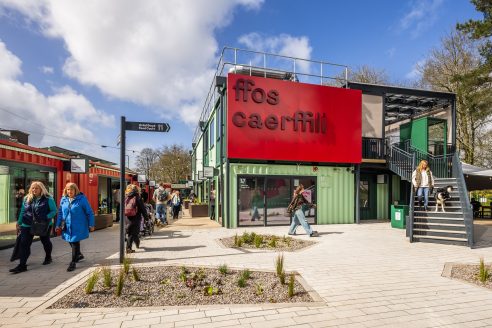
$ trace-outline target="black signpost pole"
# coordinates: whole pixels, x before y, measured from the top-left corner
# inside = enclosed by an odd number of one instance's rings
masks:
[[[120,229],[120,263],[123,263],[125,246],[124,229],[125,222],[124,211],[125,189],[126,189],[125,178],[126,134],[126,130],[134,131],[155,132],[170,132],[170,127],[168,123],[139,122],[127,122],[123,115],[121,118],[120,147],[120,210],[118,214],[119,215]]]
[[[124,227],[125,223],[124,212],[124,202],[126,185],[125,184],[125,163],[126,141],[126,137],[125,133],[126,129],[126,123],[125,116],[122,116],[121,119],[120,145],[120,200],[119,213],[116,215],[119,215],[120,233],[120,254],[119,258],[121,263],[123,263],[124,257]]]

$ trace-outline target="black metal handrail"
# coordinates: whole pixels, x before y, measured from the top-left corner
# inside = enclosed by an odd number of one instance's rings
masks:
[[[411,177],[415,166],[413,160],[414,155],[399,148],[395,146],[390,147],[389,160],[389,168],[394,172],[404,179],[404,180],[411,181]]]
[[[466,231],[467,233],[467,242],[469,247],[473,247],[474,243],[473,215],[473,210],[472,206],[468,197],[468,193],[461,164],[458,153],[456,152],[452,158],[453,165],[452,166],[452,171],[453,175],[456,179],[460,196],[460,200],[463,212]]]
[[[385,151],[385,144],[384,139],[380,138],[371,138],[363,137],[362,140],[362,158],[367,159],[385,159],[386,154]]]
[[[433,176],[437,178],[449,178],[453,176],[453,170],[452,172],[453,163],[453,159],[454,153],[450,153],[444,156],[444,155],[435,156],[419,149],[411,145],[410,140],[406,140],[406,141],[393,144],[394,147],[398,148],[407,153],[416,155],[416,165],[422,160],[426,160],[429,164],[429,166],[433,172]],[[412,170],[415,168],[414,166]]]
[[[414,188],[412,183],[410,179],[411,187],[410,195],[409,208],[409,215],[408,215],[406,224],[407,230],[407,237],[409,237],[409,241],[413,243],[413,236],[414,218],[415,188]],[[416,167],[416,155],[414,152],[412,155],[412,167]],[[411,180],[411,176],[410,174],[410,178]]]

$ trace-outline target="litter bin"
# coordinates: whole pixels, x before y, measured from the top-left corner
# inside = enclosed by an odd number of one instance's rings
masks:
[[[406,225],[406,216],[408,215],[409,211],[409,206],[407,205],[392,205],[391,208],[391,225],[393,228],[397,228],[404,229]]]

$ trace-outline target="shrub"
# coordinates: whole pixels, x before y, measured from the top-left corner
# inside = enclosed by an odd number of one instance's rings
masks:
[[[256,248],[260,248],[262,245],[263,241],[263,237],[260,235],[255,235],[254,242]]]
[[[103,283],[104,287],[109,288],[111,287],[112,281],[112,273],[110,268],[105,266],[105,267],[102,268],[103,279]]]
[[[243,232],[242,236],[241,238],[243,242],[247,244],[251,243],[252,239],[251,240],[251,235],[247,232]]]
[[[134,267],[133,266],[132,271],[133,277],[135,281],[140,281],[140,277],[138,272],[136,268]]]
[[[207,296],[211,296],[221,294],[221,290],[218,288],[217,288],[210,286],[205,286],[204,289],[204,295]]]
[[[120,270],[120,271],[117,282],[116,289],[116,296],[119,297],[121,296],[126,274],[125,274],[124,270]]]
[[[251,278],[251,271],[249,269],[245,269],[245,270],[241,272],[240,276],[244,278],[246,280]]]
[[[242,247],[243,243],[243,242],[242,238],[238,238],[237,245],[237,247]]]
[[[289,278],[288,289],[288,295],[289,297],[293,297],[294,295],[294,285],[295,279],[294,274],[291,273]]]
[[[240,237],[239,239],[237,232],[234,237],[234,246],[239,247],[239,241]]]
[[[127,274],[130,272],[131,260],[130,258],[126,257],[123,260],[123,265],[124,273]]]
[[[218,269],[221,274],[226,275],[227,275],[228,271],[228,268],[226,264],[222,264]]]
[[[189,273],[188,269],[184,266],[181,266],[181,272],[185,274],[188,274]]]
[[[246,286],[246,280],[245,278],[241,276],[238,280],[237,283],[237,285],[241,288],[247,287]]]
[[[98,270],[94,270],[94,271],[89,279],[88,278],[87,284],[85,288],[85,293],[87,294],[91,294],[99,278],[99,272]]]
[[[280,275],[284,270],[284,258],[283,254],[279,254],[276,259],[275,261],[275,265],[276,271],[277,276],[281,276]]]
[[[277,244],[277,238],[276,236],[272,236],[268,244],[269,247],[276,248]]]
[[[283,285],[285,284],[285,270],[284,272],[283,270],[279,276],[280,283]]]
[[[488,269],[485,265],[484,260],[482,257],[480,260],[479,273],[478,278],[480,282],[484,283],[489,279],[490,275],[490,273]]]
[[[258,235],[254,232],[251,232],[250,237],[250,242],[249,240],[250,245],[252,243],[254,243],[254,241],[257,236]]]
[[[256,290],[255,292],[257,296],[262,296],[264,291],[264,289],[262,285],[260,284],[256,284],[255,286]]]
[[[180,274],[179,279],[180,281],[185,282],[187,281],[187,275],[186,273],[182,271]]]
[[[197,281],[202,282],[204,279],[205,281],[206,276],[205,271],[203,268],[200,268],[195,275],[195,276],[197,280]]]

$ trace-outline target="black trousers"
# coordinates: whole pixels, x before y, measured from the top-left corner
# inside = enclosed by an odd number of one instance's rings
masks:
[[[31,246],[34,236],[30,232],[30,227],[22,227],[20,232],[21,236],[20,247],[20,265],[25,266],[29,257],[31,252],[30,250]],[[40,238],[42,244],[45,251],[46,258],[51,258],[52,249],[53,247],[50,238],[49,233],[48,235]]]
[[[139,237],[141,222],[141,218],[133,217],[135,218],[129,219],[128,232],[128,239],[127,248],[130,249],[132,248],[134,242],[138,247],[140,243]]]
[[[213,220],[215,219],[215,202],[214,204],[210,204],[211,208],[211,212],[210,219]]]
[[[177,219],[179,218],[179,214],[181,207],[181,205],[177,205],[179,206],[173,206],[173,219]]]
[[[80,248],[80,241],[76,242],[69,242],[70,245],[72,250],[72,262],[76,262],[77,257],[80,255],[81,255]]]

